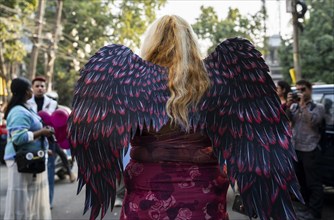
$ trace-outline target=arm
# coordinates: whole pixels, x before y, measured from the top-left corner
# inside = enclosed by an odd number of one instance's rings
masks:
[[[314,103],[310,103],[310,104],[306,106],[301,108],[301,117],[303,117],[305,121],[307,121],[313,127],[317,127],[321,122],[324,117],[325,113],[324,107],[321,105],[320,105]]]
[[[43,135],[48,136],[52,135],[53,130],[51,128],[45,127],[47,128],[42,128],[36,131],[31,131],[30,132],[33,121],[32,119],[27,112],[23,111],[16,111],[15,113],[14,111],[12,118],[7,125],[10,136],[12,138],[12,142],[17,145],[19,145],[27,143],[39,138]]]
[[[286,112],[288,118],[292,123],[293,124],[295,123],[297,119],[296,120],[297,116],[297,113],[299,109],[299,107],[298,103],[294,103],[289,106],[291,107],[287,107]]]
[[[43,127],[43,128],[37,131],[31,133],[33,133],[33,140],[40,138],[41,136],[45,136],[48,137],[52,135],[53,133],[54,135],[54,129],[52,127],[46,126],[48,127]]]
[[[287,107],[285,111],[286,114],[289,120],[293,123],[295,122],[295,115],[298,108],[299,108],[298,103],[294,103],[293,101],[292,94],[291,91],[289,94],[288,92],[286,106]]]

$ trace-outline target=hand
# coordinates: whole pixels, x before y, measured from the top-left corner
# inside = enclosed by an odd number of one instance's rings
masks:
[[[49,156],[53,156],[53,151],[49,149],[48,150],[47,152]]]
[[[49,126],[47,126],[41,129],[43,137],[44,136],[49,137],[53,135],[54,133],[54,128]]]
[[[298,93],[299,101],[300,108],[301,106],[302,108],[306,106],[306,103],[304,98],[304,94],[302,93]]]
[[[290,107],[294,101],[293,98],[292,92],[289,92],[287,96],[287,102],[286,103],[287,107]]]

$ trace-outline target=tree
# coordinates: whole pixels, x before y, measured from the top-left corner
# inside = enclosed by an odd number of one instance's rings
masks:
[[[263,45],[263,41],[262,30],[264,26],[263,23],[263,16],[267,16],[260,11],[253,15],[249,15],[245,16],[240,13],[238,9],[229,8],[227,16],[223,19],[219,19],[217,14],[213,8],[214,7],[207,7],[201,6],[201,12],[200,16],[196,19],[196,23],[193,25],[194,31],[198,34],[199,38],[204,40],[209,39],[211,45],[208,50],[209,52],[213,50],[216,46],[226,38],[237,37],[237,36],[246,38],[252,41],[257,45]]]
[[[35,78],[37,62],[39,52],[39,48],[41,44],[42,40],[42,32],[44,24],[44,20],[45,4],[45,0],[39,0],[38,6],[38,10],[36,14],[35,21],[35,31],[31,39],[33,43],[32,51],[30,55],[30,60],[29,64],[28,75],[30,79],[34,79]]]
[[[32,35],[29,31],[29,27],[32,21],[29,17],[33,12],[37,6],[37,0],[0,0],[0,42],[0,66],[1,64],[0,72],[1,77],[7,79],[11,79],[14,73],[15,75],[19,67],[17,66],[22,63],[22,62],[27,53],[22,40],[25,35]]]
[[[278,49],[278,55],[280,62],[281,70],[283,77],[283,79],[292,84],[292,81],[289,72],[290,69],[293,68],[293,55],[292,57],[293,51],[293,45],[291,39],[286,40],[282,39],[281,44],[281,45]]]
[[[21,71],[21,65],[27,53],[25,46],[22,41],[25,35],[30,34],[28,26],[32,21],[29,17],[34,11],[37,4],[35,0],[0,0],[0,79],[1,77],[0,92],[2,101],[6,102],[7,97],[5,95],[9,89],[5,87],[10,84],[5,82],[7,82],[17,75],[20,75]]]
[[[300,56],[301,62],[302,78],[315,82],[334,83],[334,36],[333,17],[334,13],[333,0],[308,0],[307,3],[309,11],[309,18],[305,19],[303,32],[300,32]],[[283,69],[285,78],[289,80],[288,69],[291,66],[293,57],[292,52],[291,40],[287,39],[281,46],[279,51],[280,62]]]
[[[159,9],[165,4],[166,0],[161,0],[157,1],[151,0],[133,0],[129,1],[124,1],[116,2],[117,8],[121,8],[121,12],[114,16],[114,19],[119,22],[113,22],[111,27],[110,36],[111,40],[128,46],[134,48],[138,47],[140,43],[140,37],[144,32],[149,24],[153,22],[156,17],[155,13],[156,9]]]
[[[118,43],[123,44],[133,49],[139,47],[140,37],[144,32],[149,24],[155,19],[155,11],[164,5],[167,0],[158,0],[160,1],[148,0],[144,1],[138,0],[127,1],[101,0],[95,0],[88,3],[85,1],[64,1],[62,19],[62,35],[59,40],[55,63],[54,88],[59,94],[59,102],[63,104],[70,105],[72,98],[71,96],[61,94],[72,94],[75,83],[78,77],[78,73],[83,64],[87,62],[88,58],[100,48],[105,45],[111,43]],[[54,29],[55,5],[55,1],[47,1],[45,18],[47,23],[46,32],[50,32]],[[43,76],[45,73],[42,55],[41,54],[38,72]],[[47,51],[51,41],[46,39],[44,42],[44,51]]]

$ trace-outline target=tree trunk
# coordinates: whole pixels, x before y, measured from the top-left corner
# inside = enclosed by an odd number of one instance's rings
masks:
[[[36,32],[33,37],[33,48],[31,54],[31,60],[29,65],[28,78],[32,79],[35,78],[36,73],[36,69],[38,56],[39,48],[41,44],[41,37],[43,25],[43,21],[45,4],[45,0],[39,0],[39,4],[38,13],[36,24],[37,27]]]
[[[3,44],[4,43],[0,42],[0,77],[4,78],[5,80],[7,76],[7,72],[6,70],[4,58],[3,53]]]
[[[52,91],[53,87],[52,81],[53,82],[54,71],[54,67],[56,56],[57,45],[58,41],[60,28],[61,22],[62,9],[63,5],[63,0],[58,0],[58,4],[56,16],[55,30],[53,36],[53,41],[51,46],[50,51],[48,55],[48,62],[46,75],[47,77],[47,84],[48,86],[47,91]]]

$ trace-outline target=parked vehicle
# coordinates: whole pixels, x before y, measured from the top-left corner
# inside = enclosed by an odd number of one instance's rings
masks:
[[[59,155],[57,155],[55,159],[55,175],[57,175],[60,180],[62,180],[66,178],[66,175],[68,175],[66,168],[66,167],[63,163]],[[73,163],[70,151],[69,149],[62,149],[67,156],[67,159],[71,170],[73,167]]]
[[[326,126],[325,130],[324,139],[321,146],[321,158],[318,162],[319,170],[320,174],[321,172],[323,184],[329,186],[334,186],[334,84],[330,84],[328,85],[314,85],[312,90],[313,90],[312,98],[316,102],[320,103],[324,106],[325,110],[325,114]]]

